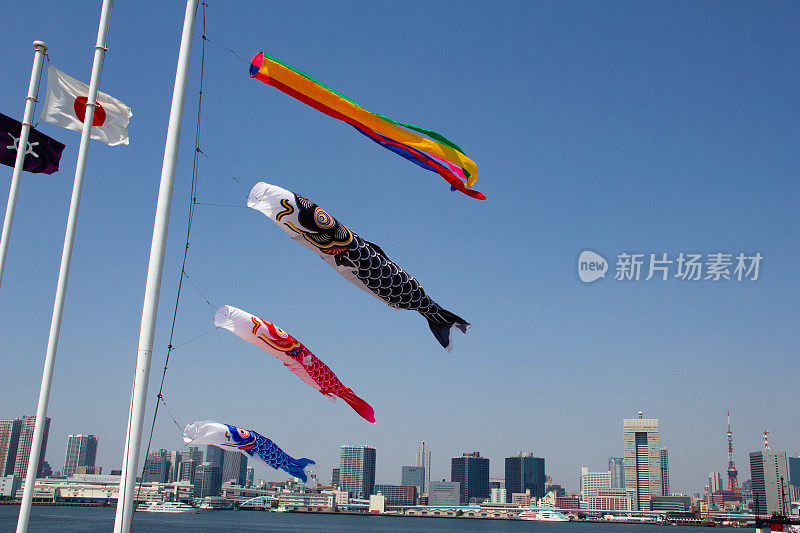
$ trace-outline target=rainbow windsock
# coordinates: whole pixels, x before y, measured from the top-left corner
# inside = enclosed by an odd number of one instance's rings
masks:
[[[483,200],[485,195],[471,188],[477,178],[477,166],[457,145],[439,133],[417,126],[398,122],[384,116],[367,111],[355,102],[304,73],[262,52],[255,55],[250,66],[250,76],[266,83],[304,103],[332,117],[348,123],[373,141],[420,166],[437,173],[448,182],[453,190],[458,190],[471,197]]]

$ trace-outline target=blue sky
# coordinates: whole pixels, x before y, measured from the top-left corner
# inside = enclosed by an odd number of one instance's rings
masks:
[[[213,310],[190,285],[184,285],[173,344],[204,336],[173,351],[163,397],[180,423],[208,419],[250,427],[272,438],[290,454],[318,459],[320,478],[327,482],[341,444],[369,444],[378,447],[378,482],[399,482],[401,465],[412,464],[419,440],[431,442],[433,478],[449,478],[449,458],[474,449],[491,459],[491,476],[503,476],[502,458],[527,450],[546,458],[548,475],[575,490],[580,466],[605,470],[607,457],[622,455],[621,420],[640,411],[661,421],[661,444],[669,448],[673,491],[702,490],[708,472],[727,468],[725,409],[731,408],[740,482],[749,477],[748,452],[761,448],[761,431],[770,429],[772,449],[800,452],[796,416],[798,371],[798,173],[799,5],[787,2],[335,2],[209,2],[206,18],[207,43],[200,147],[218,164],[247,183],[266,180],[307,196],[366,239],[377,243],[442,305],[474,324],[449,355],[441,349],[418,314],[390,309],[345,281],[256,211],[233,207],[197,206],[186,272],[213,305],[232,304],[276,323],[300,339],[375,409],[378,425],[367,425],[342,402],[332,405],[264,353],[223,331],[213,331]],[[130,148],[91,144],[49,412],[52,421],[47,460],[61,469],[67,433],[100,434],[99,463],[110,470],[121,463],[148,255],[184,6],[181,2],[118,2],[113,12],[101,89],[133,107]],[[0,418],[35,412],[80,134],[43,123],[38,129],[67,144],[59,174],[24,175],[0,299],[6,319],[0,323]],[[478,163],[483,203],[450,191],[442,179],[376,146],[348,127],[247,76],[247,67],[228,48],[248,59],[261,49],[298,67],[378,113],[443,132]],[[0,112],[21,118],[36,38],[47,41],[52,64],[88,84],[100,2],[4,2],[1,6],[6,21]],[[576,259],[587,248],[614,262],[618,253],[761,253],[764,258],[758,281],[578,281]],[[164,363],[185,235],[199,86],[202,19],[198,15],[153,360],[148,418]],[[242,206],[247,194],[207,159],[200,158],[197,201]],[[176,426],[160,411],[153,446],[178,449],[182,446]],[[282,479],[281,475],[260,466],[256,477]]]

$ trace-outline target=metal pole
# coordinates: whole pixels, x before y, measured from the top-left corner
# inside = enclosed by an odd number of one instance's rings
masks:
[[[24,490],[17,527],[17,533],[25,533],[27,529],[35,481],[37,472],[56,354],[76,227],[91,130],[107,39],[108,28],[111,11],[111,0],[104,0],[103,2],[94,56],[92,71],[80,144],[64,244],[63,248],[57,288],[51,323],[33,436]]]
[[[20,135],[17,145],[17,154],[11,184],[0,244],[0,286],[2,281],[5,263],[10,240],[10,236],[25,154],[27,150],[28,140],[37,90],[40,78],[43,57],[48,48],[46,43],[36,40],[33,44],[35,53]]]
[[[133,381],[133,386],[116,514],[114,531],[118,533],[130,531],[133,515],[134,493],[145,410],[158,304],[172,197],[173,187],[189,64],[194,24],[198,0],[187,0],[185,14],[163,160],[160,183],[142,312],[136,368]]]

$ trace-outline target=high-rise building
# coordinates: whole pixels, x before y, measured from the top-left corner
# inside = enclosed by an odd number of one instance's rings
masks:
[[[662,496],[661,463],[661,450],[659,438],[659,419],[643,419],[641,411],[637,419],[623,419],[624,464],[625,488],[634,492],[633,502],[634,510],[641,511],[650,511],[650,496]]]
[[[205,461],[217,466],[222,470],[224,462],[224,451],[223,449],[213,445],[207,445]]]
[[[609,457],[608,462],[608,468],[611,473],[611,488],[625,488],[624,475],[624,465],[623,458]]]
[[[800,487],[800,457],[788,457],[788,477],[790,485],[796,487]],[[2,457],[2,449],[0,449],[0,462]]]
[[[206,462],[196,467],[195,477],[193,481],[194,489],[194,496],[197,498],[203,498],[207,496],[217,496],[221,493],[222,477],[221,467],[216,464]]]
[[[715,471],[709,473],[709,482],[708,484],[709,492],[713,494],[719,492],[723,489],[723,481],[722,476],[720,472]]]
[[[489,459],[481,457],[479,452],[464,452],[461,457],[451,458],[451,482],[455,482],[460,483],[460,497],[463,504],[470,504],[473,500],[479,503],[490,498],[489,477]],[[508,485],[505,485],[508,493]]]
[[[401,485],[406,486],[416,486],[418,494],[422,494],[424,486],[426,474],[425,468],[421,466],[402,466],[401,481]]]
[[[246,467],[246,477],[245,486],[248,487],[252,487],[254,483],[254,467]]]
[[[539,498],[543,497],[545,494],[546,477],[545,472],[545,462],[544,458],[534,457],[532,453],[524,453],[520,452],[517,456],[505,458],[505,485],[507,502],[511,502],[514,493],[524,493],[530,489],[530,495]]]
[[[373,493],[375,484],[376,451],[374,447],[362,445],[342,445],[340,456],[340,486],[341,490],[349,492],[353,498],[368,498]]]
[[[336,467],[338,468],[332,468],[331,486],[338,487],[340,486],[340,468]]]
[[[19,440],[14,468],[13,475],[25,478],[27,474],[27,469],[32,445],[36,416],[23,416],[20,427]],[[46,417],[43,431],[42,440],[37,469],[37,477],[42,477],[43,473],[43,463],[44,463],[51,419]]]
[[[227,482],[231,481],[235,484],[243,487],[246,481],[247,456],[238,451],[230,450],[223,450],[223,457],[222,478],[223,482]]]
[[[776,512],[788,516],[790,508],[788,494],[788,478],[786,452],[780,451],[763,450],[749,453],[752,480],[753,502],[754,513],[762,515],[771,515]]]
[[[197,447],[191,447],[187,450],[181,451],[177,480],[184,481],[193,482],[195,474],[196,468],[203,463],[203,452]]]
[[[69,477],[76,473],[78,466],[95,466],[98,438],[94,435],[77,434],[68,436],[64,467],[61,474],[65,477]]]
[[[661,448],[660,452],[660,456],[661,482],[662,486],[661,495],[664,496],[670,496],[669,469],[668,448]]]
[[[9,476],[13,474],[16,460],[20,432],[22,423],[20,419],[7,419],[5,420],[0,420],[0,477]]]
[[[611,472],[589,472],[588,467],[582,467],[579,486],[582,505],[587,508],[590,497],[599,496],[601,492],[608,493],[611,488]]]
[[[431,454],[428,443],[424,441],[421,441],[418,447],[416,455],[416,466],[423,467],[425,476],[424,481],[424,485],[421,491],[424,494],[428,494],[430,481],[431,463]]]
[[[167,456],[168,450],[159,449],[150,451],[146,459],[141,479],[143,483],[153,482],[164,483],[169,482],[170,464]]]

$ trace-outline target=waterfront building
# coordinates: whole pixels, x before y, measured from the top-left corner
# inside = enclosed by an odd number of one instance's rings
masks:
[[[608,468],[611,473],[611,488],[625,488],[624,475],[624,465],[623,458],[619,457],[609,457],[608,462]]]
[[[430,481],[431,463],[431,454],[429,446],[427,442],[421,441],[418,447],[416,455],[416,466],[424,468],[424,485],[421,492],[424,494],[428,494]]]
[[[340,468],[333,468],[332,470],[331,485],[334,487],[339,487],[340,485]]]
[[[76,468],[75,474],[80,475],[87,475],[85,474],[94,475],[102,475],[102,467],[85,465],[81,465]]]
[[[494,487],[490,487],[490,503],[495,504],[501,503],[502,504],[507,503],[507,493],[505,488],[501,488],[496,486]],[[492,483],[490,480],[490,484]]]
[[[64,466],[61,476],[68,477],[76,473],[78,466],[95,466],[98,438],[94,435],[77,434],[68,436]]]
[[[327,493],[325,494],[319,493],[297,492],[280,492],[276,494],[280,505],[291,511],[316,512],[334,512],[336,509],[335,495]]]
[[[724,488],[722,476],[720,472],[714,471],[709,473],[708,482],[708,492],[712,494],[720,491]]]
[[[167,483],[169,476],[169,461],[161,456],[160,450],[156,450],[156,453],[151,452],[152,455],[149,455],[145,462],[142,478],[142,483]]]
[[[489,459],[480,456],[478,451],[466,452],[461,455],[463,456],[451,459],[451,482],[456,482],[460,483],[460,493],[461,501],[466,505],[472,503],[480,503],[490,498],[489,481]],[[510,489],[507,482],[506,486],[507,494]]]
[[[611,472],[589,472],[588,467],[582,467],[580,476],[579,485],[581,503],[581,507],[586,508],[589,498],[594,496],[598,496],[600,491],[606,491],[611,489]]]
[[[19,436],[22,423],[20,419],[6,419],[0,421],[0,477],[9,476],[13,476],[19,441]]]
[[[536,498],[531,495],[530,489],[528,489],[522,493],[513,493],[511,496],[510,501],[513,505],[521,507],[530,507],[535,504]]]
[[[670,496],[669,477],[669,469],[668,448],[661,448],[660,454],[661,472],[661,479],[662,487],[661,494],[664,496]]]
[[[0,476],[0,498],[13,498],[18,490],[22,480],[21,478],[11,475],[7,476]]]
[[[223,450],[223,459],[222,476],[223,482],[231,481],[237,485],[244,486],[246,481],[247,456],[239,451],[231,450]]]
[[[691,497],[687,496],[668,496],[651,496],[651,511],[661,511],[684,512],[691,510],[692,504]]]
[[[788,516],[790,508],[788,497],[788,477],[786,452],[782,451],[763,450],[749,453],[754,505],[753,509],[756,514],[767,515],[778,513]]]
[[[14,468],[13,475],[25,478],[27,474],[27,470],[33,439],[34,428],[36,419],[35,415],[31,416],[22,416],[15,463]],[[44,469],[45,457],[51,419],[46,417],[43,431],[41,448],[37,468],[37,477],[44,477]]]
[[[197,466],[202,463],[198,463],[193,459],[189,458],[183,459],[183,457],[180,463],[178,482],[179,481],[192,483],[195,475]]]
[[[643,419],[641,411],[636,419],[623,419],[624,465],[625,488],[634,492],[634,511],[650,511],[650,497],[662,495],[661,464],[661,450],[659,438],[659,419]]]
[[[381,494],[384,496],[386,505],[401,505],[412,506],[417,505],[418,494],[416,485],[400,485],[376,484],[374,487],[374,494]]]
[[[365,499],[374,493],[376,460],[376,449],[370,446],[360,445],[342,445],[340,453],[340,489],[350,492],[351,497]]]
[[[217,496],[221,493],[222,479],[222,470],[219,465],[209,462],[205,462],[196,467],[193,483],[194,487],[194,497],[199,498],[203,498],[207,496]]]
[[[429,486],[430,491],[428,495],[428,506],[460,506],[462,501],[460,483],[456,482],[431,482]]]
[[[425,468],[421,466],[402,466],[401,479],[401,485],[408,486],[416,486],[419,494],[422,495],[424,490],[426,474]]]
[[[556,507],[562,509],[580,509],[580,496],[575,494],[566,494],[563,496],[556,496]]]
[[[526,453],[520,452],[517,456],[505,458],[505,486],[508,502],[514,493],[524,493],[529,490],[531,495],[536,498],[542,498],[545,494],[545,485],[546,481],[545,468],[545,462],[544,458],[534,457],[532,453]]]
[[[632,511],[633,492],[620,488],[611,487],[598,490],[596,494],[589,496],[581,502],[587,510],[594,511]]]
[[[246,473],[245,486],[248,487],[252,487],[254,482],[254,467],[248,467],[250,466],[246,467]]]

